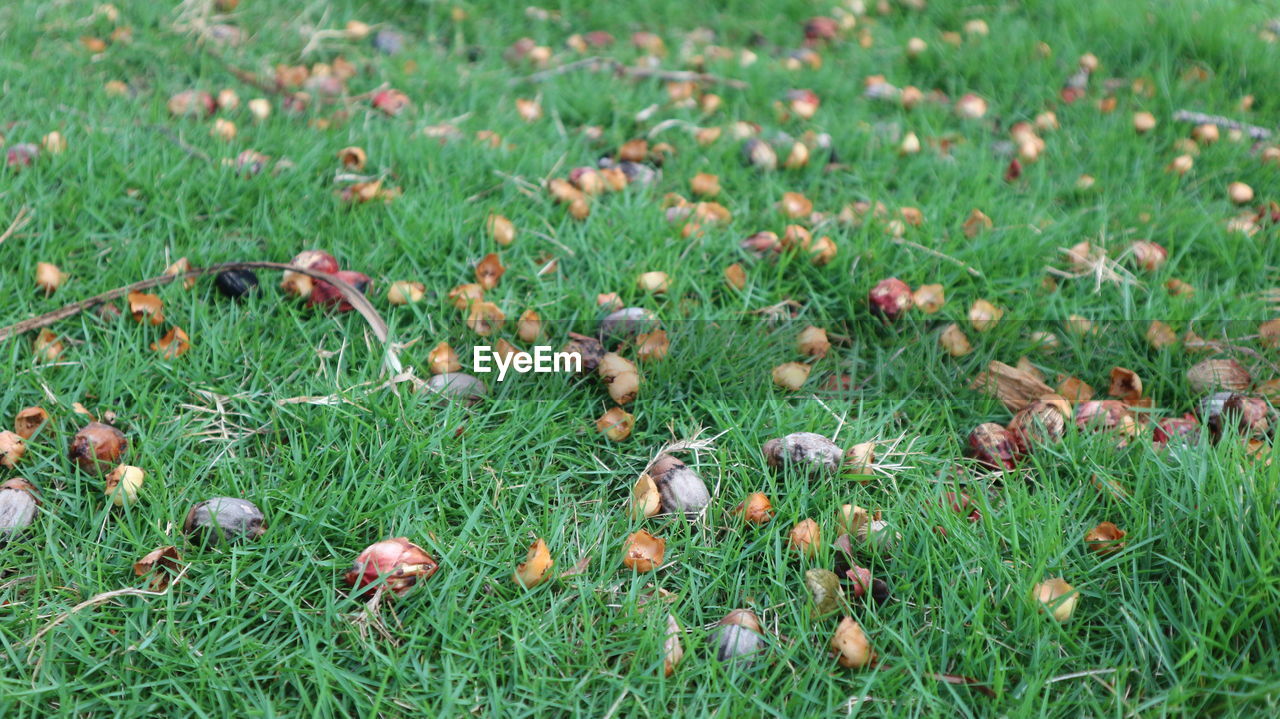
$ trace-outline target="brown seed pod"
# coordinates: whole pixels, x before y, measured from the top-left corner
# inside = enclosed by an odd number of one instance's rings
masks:
[[[641,530],[630,535],[624,545],[623,558],[624,566],[636,572],[644,573],[653,571],[662,565],[665,552],[665,540],[654,536],[647,531]]]
[[[1075,422],[1077,427],[1082,430],[1105,431],[1114,431],[1126,436],[1135,434],[1138,428],[1135,420],[1127,405],[1123,402],[1116,400],[1093,400],[1081,403],[1076,407],[1075,416]]]
[[[1043,400],[1035,400],[1015,414],[1007,429],[1009,437],[1012,439],[1017,452],[1021,454],[1029,454],[1037,447],[1051,444],[1060,440],[1064,434],[1068,416],[1063,413],[1060,407]]]
[[[183,531],[193,543],[211,546],[224,542],[232,543],[244,540],[255,540],[266,532],[266,526],[263,514],[257,506],[244,499],[228,497],[215,497],[193,505],[184,522]]]
[[[70,445],[68,455],[79,467],[82,471],[89,473],[105,473],[117,464],[128,450],[128,440],[119,430],[109,425],[97,422],[90,422],[74,436]]]
[[[772,518],[772,506],[769,498],[765,493],[757,492],[751,494],[734,509],[733,513],[742,518],[745,522],[753,524],[763,524],[769,522]]]
[[[538,586],[549,578],[549,570],[555,565],[544,539],[538,538],[528,549],[525,562],[519,564],[513,576],[513,582],[527,589]]]
[[[343,580],[355,590],[353,596],[359,596],[367,592],[367,587],[383,578],[388,589],[397,597],[402,597],[419,582],[428,580],[440,566],[430,554],[403,536],[381,541],[369,546],[358,555],[351,569],[344,573]]]
[[[27,480],[18,476],[0,484],[0,547],[33,522],[41,501],[35,487]]]
[[[869,293],[868,297],[872,313],[880,316],[889,321],[894,320],[911,308],[913,301],[913,294],[910,287],[904,282],[896,278],[888,278],[879,282]]]
[[[20,411],[16,416],[14,422],[14,431],[23,439],[29,439],[50,419],[48,414],[42,407],[29,407]]]
[[[795,524],[790,533],[788,541],[790,549],[804,557],[812,558],[818,555],[821,548],[821,532],[818,524],[813,519],[807,518]]]
[[[1090,551],[1102,555],[1114,553],[1124,547],[1124,542],[1118,541],[1126,537],[1126,532],[1120,529],[1113,522],[1105,521],[1097,525],[1086,534],[1085,541]]]
[[[843,451],[831,440],[819,434],[808,432],[798,432],[767,441],[761,448],[769,467],[792,467],[809,474],[834,473],[839,467],[843,458]]]
[[[872,650],[869,640],[859,624],[849,617],[844,617],[839,624],[830,642],[830,648],[834,653],[840,665],[847,668],[863,668],[872,664],[876,658],[876,653]]]
[[[1198,394],[1221,389],[1236,392],[1247,389],[1251,381],[1249,373],[1235,359],[1209,359],[1196,364],[1187,371],[1186,377],[1192,390]]]
[[[26,446],[23,437],[18,433],[4,430],[0,435],[0,467],[14,468],[26,451]]]
[[[1143,385],[1141,379],[1134,371],[1121,367],[1115,367],[1111,370],[1109,394],[1126,402],[1131,403],[1135,402],[1141,398],[1143,390]]]
[[[487,388],[484,382],[469,374],[460,372],[448,372],[435,375],[429,379],[425,385],[426,389],[441,398],[448,401],[458,401],[465,405],[471,405],[477,403],[487,395]]]
[[[613,441],[624,441],[632,434],[635,422],[635,416],[618,407],[614,407],[604,413],[596,422],[597,431],[602,433],[609,439]]]
[[[653,331],[638,335],[636,339],[636,355],[641,362],[661,361],[667,357],[670,346],[670,341],[664,329],[657,329]]]
[[[658,457],[641,477],[637,486],[637,494],[640,484],[645,484],[646,477],[657,491],[659,500],[656,513],[687,513],[700,511],[708,505],[710,501],[708,489],[700,476],[680,460],[669,454],[663,454]]]
[[[592,337],[571,332],[569,334],[570,339],[562,349],[562,351],[579,357],[581,364],[581,374],[588,374],[596,371],[605,354],[604,348],[600,340]]]
[[[1003,427],[995,423],[984,423],[977,426],[969,435],[966,453],[987,468],[1000,471],[1014,469],[1016,465],[1017,446],[1011,434]]]

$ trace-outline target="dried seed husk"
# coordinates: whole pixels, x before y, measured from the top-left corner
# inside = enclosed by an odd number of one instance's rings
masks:
[[[467,310],[471,304],[484,300],[484,288],[478,284],[472,283],[468,283],[459,285],[449,291],[448,296],[454,307],[460,310]]]
[[[1141,379],[1134,371],[1121,367],[1114,367],[1110,373],[1110,381],[1109,394],[1128,403],[1136,402],[1142,396],[1143,386]]]
[[[641,362],[660,361],[666,358],[669,350],[670,342],[664,329],[657,329],[653,331],[638,335],[636,339],[636,354]]]
[[[352,566],[343,576],[344,581],[355,590],[352,596],[360,596],[368,591],[367,587],[377,582],[380,578],[384,579],[384,586],[397,597],[404,597],[417,583],[428,580],[440,566],[430,554],[403,536],[381,541],[369,546],[359,554]]]
[[[771,372],[772,381],[775,385],[789,391],[798,391],[808,379],[812,369],[810,365],[798,362],[789,362],[774,367]]]
[[[0,547],[30,526],[34,520],[41,501],[35,487],[25,478],[15,477],[0,484]]]
[[[140,322],[147,322],[154,326],[162,324],[164,320],[161,298],[155,295],[135,291],[129,293],[127,298],[129,303],[130,312],[134,320]]]
[[[967,315],[970,322],[975,331],[984,332],[995,326],[1003,316],[1004,311],[983,298],[972,303]]]
[[[500,329],[505,321],[505,315],[495,303],[485,301],[471,303],[466,321],[467,327],[478,335],[486,337],[491,335]]]
[[[996,396],[1010,411],[1017,412],[1034,400],[1048,394],[1053,394],[1054,390],[1032,374],[1000,362],[992,361],[984,372],[980,373],[971,384],[971,388]]]
[[[570,339],[562,349],[563,352],[578,356],[581,364],[581,374],[587,374],[596,372],[599,365],[605,354],[605,350],[600,340],[592,337],[571,332],[569,334]]]
[[[469,374],[460,372],[447,372],[434,375],[425,384],[426,389],[445,400],[462,402],[465,406],[477,403],[487,395],[487,388],[484,382]]]
[[[36,267],[35,276],[35,283],[38,289],[44,292],[46,296],[53,294],[65,281],[69,276],[60,270],[57,266],[50,263],[43,262],[39,262]]]
[[[1032,591],[1032,599],[1037,602],[1040,610],[1049,614],[1057,621],[1061,623],[1069,620],[1074,612],[1080,596],[1078,592],[1062,578],[1051,578],[1035,586]]]
[[[183,531],[194,544],[215,545],[224,541],[232,543],[244,540],[255,540],[266,532],[265,520],[260,508],[245,499],[227,497],[216,497],[194,504],[184,522]]]
[[[424,283],[408,281],[393,281],[389,287],[387,293],[387,300],[389,304],[400,306],[419,302],[424,298],[426,289]]]
[[[1015,414],[1007,429],[1009,437],[1012,439],[1017,452],[1021,454],[1029,454],[1039,447],[1055,443],[1061,439],[1065,432],[1068,415],[1064,415],[1060,407],[1051,402],[1042,399],[1034,401]]]
[[[807,518],[795,524],[789,534],[789,546],[791,550],[805,557],[812,558],[818,555],[821,549],[821,532],[818,524],[813,519]]]
[[[1234,425],[1242,436],[1258,439],[1264,439],[1270,436],[1275,413],[1265,399],[1241,394],[1234,394],[1223,403],[1221,414],[1223,427]]]
[[[657,318],[652,312],[644,308],[636,307],[627,307],[610,313],[599,322],[598,334],[601,339],[631,339],[642,333],[649,332],[657,327]]]
[[[951,357],[960,357],[972,353],[972,345],[963,331],[957,323],[951,323],[939,334],[939,344]]]
[[[8,468],[14,468],[25,454],[26,448],[24,438],[16,432],[4,431],[0,433],[0,466]]]
[[[1090,551],[1102,555],[1114,553],[1124,547],[1124,542],[1120,541],[1126,536],[1126,532],[1120,529],[1113,522],[1103,521],[1086,533],[1085,540]]]
[[[448,373],[459,372],[462,368],[457,354],[447,342],[439,342],[428,354],[429,371],[434,375]]]
[[[1198,394],[1220,389],[1239,392],[1247,389],[1251,381],[1249,373],[1235,359],[1209,359],[1196,364],[1187,371],[1186,376],[1191,389]]]
[[[150,591],[159,592],[165,590],[180,570],[181,556],[176,546],[169,545],[156,548],[138,560],[133,565],[133,571],[138,578],[150,575],[148,586]]]
[[[919,286],[912,294],[912,305],[926,314],[933,314],[939,311],[945,303],[945,292],[942,284],[927,284]]]
[[[74,436],[70,445],[68,455],[83,471],[90,473],[103,473],[112,468],[124,455],[128,449],[128,441],[118,429],[99,422],[90,422]]]
[[[669,513],[686,512],[698,512],[707,506],[710,501],[708,489],[699,475],[680,460],[669,454],[663,454],[658,457],[641,477],[641,481],[647,476],[651,479],[660,496],[659,508],[661,512]]]
[[[597,367],[597,372],[606,385],[608,392],[613,401],[619,405],[625,405],[634,400],[638,393],[640,382],[638,371],[634,363],[615,353],[605,353],[601,358]]]
[[[509,246],[515,241],[516,235],[516,230],[514,225],[509,219],[502,215],[494,213],[488,216],[486,220],[486,229],[494,241],[501,246]]]
[[[825,358],[831,347],[827,334],[825,329],[810,325],[803,329],[797,338],[797,349],[802,355],[820,358]]]
[[[843,469],[849,473],[866,476],[874,474],[875,442],[865,442],[853,445],[844,452],[843,463]]]
[[[1090,385],[1075,377],[1064,376],[1059,375],[1059,384],[1055,393],[1064,398],[1073,404],[1080,404],[1091,400],[1094,395],[1094,390]]]
[[[179,327],[174,326],[161,338],[150,345],[152,350],[160,353],[164,359],[173,359],[180,356],[189,350],[190,344],[188,335]]]
[[[1182,417],[1169,417],[1161,419],[1153,429],[1153,442],[1160,446],[1166,445],[1172,442],[1191,445],[1196,443],[1200,436],[1200,424],[1194,415],[1187,414]]]
[[[745,270],[740,263],[733,263],[725,268],[723,272],[726,283],[735,290],[741,290],[745,287],[747,279]]]
[[[832,571],[825,569],[812,569],[805,572],[804,580],[814,607],[813,614],[814,618],[820,618],[837,611],[844,605],[845,599],[838,576]]]
[[[830,648],[835,654],[840,665],[847,668],[863,668],[871,664],[875,661],[876,656],[865,633],[857,622],[847,616],[842,618],[830,642]]]
[[[620,407],[614,407],[604,413],[596,422],[597,431],[602,433],[612,441],[622,441],[628,438],[633,431],[635,420],[634,416]]]
[[[542,320],[536,311],[529,309],[521,314],[517,321],[517,335],[524,343],[534,343],[541,337],[543,326]]]
[[[489,253],[476,265],[475,272],[476,281],[485,291],[494,289],[505,272],[505,268],[502,264],[499,256],[495,253]]]
[[[23,409],[16,416],[14,422],[14,430],[23,440],[30,439],[49,419],[48,413],[42,408],[37,406]]]
[[[716,649],[716,660],[725,661],[742,658],[748,658],[752,655],[765,649],[766,645],[758,618],[752,611],[744,609],[734,609],[720,621],[712,642]]]
[[[1014,439],[1005,428],[995,423],[984,423],[977,426],[969,435],[966,450],[967,454],[989,469],[1001,471],[1014,469],[1016,465],[1017,445]]]
[[[525,561],[518,566],[513,575],[513,582],[527,589],[535,587],[550,578],[549,571],[554,565],[548,546],[542,538],[539,538],[528,548]]]
[[[751,494],[734,509],[734,514],[741,517],[745,522],[753,524],[763,524],[769,522],[772,518],[772,506],[769,498],[765,493],[757,492]]]
[[[104,493],[116,507],[121,507],[127,504],[132,504],[136,502],[145,478],[145,472],[138,467],[127,465],[120,465],[106,476]]]
[[[831,440],[819,434],[808,432],[798,432],[767,441],[761,449],[770,467],[794,467],[807,473],[831,473],[837,470],[843,458],[843,451]]]
[[[624,546],[623,557],[624,566],[637,572],[644,573],[653,571],[662,565],[665,552],[665,540],[654,536],[643,530],[630,534]]]

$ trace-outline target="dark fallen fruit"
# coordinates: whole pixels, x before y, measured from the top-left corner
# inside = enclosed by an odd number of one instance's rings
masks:
[[[431,577],[440,566],[430,554],[403,536],[380,541],[368,547],[358,555],[351,569],[343,574],[344,581],[356,590],[355,596],[364,594],[368,586],[375,583],[381,578],[395,596],[403,596],[416,584]]]
[[[241,269],[239,270],[229,270],[219,273],[215,279],[215,286],[222,295],[234,299],[242,299],[259,289],[259,281],[253,270]]]
[[[869,291],[868,299],[872,313],[880,316],[889,321],[894,320],[912,307],[913,301],[913,294],[910,287],[904,282],[896,278],[888,278],[881,281]]]
[[[333,284],[320,280],[315,280],[313,289],[308,299],[308,306],[314,307],[321,306],[332,306],[339,312],[353,311],[354,307]],[[345,270],[333,273],[336,278],[345,282],[364,294],[370,286],[371,278],[363,273]]]
[[[121,431],[111,426],[97,422],[90,422],[75,435],[70,445],[68,455],[84,472],[101,474],[110,471],[120,460],[128,449],[128,441]]]
[[[650,480],[659,497],[658,511],[664,513],[687,512],[698,512],[710,503],[709,492],[702,478],[692,469],[670,454],[663,454],[656,459],[639,481],[643,484],[646,479]]]
[[[603,344],[596,338],[571,332],[569,333],[570,341],[562,348],[562,352],[580,356],[581,368],[580,374],[591,374],[596,371],[605,354]]]
[[[266,532],[265,518],[259,508],[247,500],[229,497],[216,497],[195,504],[188,513],[183,526],[183,531],[193,543],[211,546],[224,542],[232,543],[243,540],[254,540]]]
[[[0,484],[0,545],[4,544],[11,538],[30,525],[34,520],[40,501],[34,486],[24,478],[17,477]]]
[[[840,465],[844,455],[842,450],[831,440],[819,434],[808,432],[800,432],[769,440],[763,447],[763,452],[770,467],[791,466],[813,473],[834,472]]]
[[[435,375],[429,379],[425,385],[426,389],[447,400],[456,400],[468,405],[474,404],[487,395],[487,387],[482,381],[469,374],[458,372],[450,372]]]

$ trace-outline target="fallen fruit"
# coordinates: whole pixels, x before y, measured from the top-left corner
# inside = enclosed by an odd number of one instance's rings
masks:
[[[835,654],[840,665],[847,668],[863,668],[874,662],[876,655],[872,649],[869,640],[860,625],[848,616],[842,618],[830,642],[830,648]]]
[[[425,386],[427,390],[446,400],[455,400],[467,405],[472,405],[484,398],[487,394],[487,387],[483,382],[472,375],[460,372],[448,372],[435,375],[428,380]]]
[[[106,476],[104,493],[116,507],[121,507],[127,504],[132,504],[136,502],[145,477],[145,472],[138,467],[126,465],[120,465]]]
[[[1053,578],[1036,585],[1031,592],[1032,599],[1037,602],[1040,610],[1049,614],[1058,622],[1065,622],[1069,620],[1074,612],[1080,596],[1078,592],[1062,578]]]
[[[123,456],[128,448],[128,440],[117,428],[98,422],[91,422],[76,433],[70,444],[68,455],[82,470],[88,473],[103,473],[113,467]]]
[[[528,549],[525,561],[517,566],[512,580],[519,585],[527,589],[535,587],[547,580],[549,571],[554,565],[548,546],[542,538],[538,538]]]
[[[834,473],[843,461],[843,451],[831,440],[819,434],[808,432],[798,432],[767,441],[761,448],[769,467],[780,468],[793,467],[803,472],[816,473]]]
[[[183,524],[183,531],[193,543],[211,546],[224,542],[232,543],[244,540],[255,540],[266,532],[266,527],[263,514],[257,506],[244,499],[228,497],[215,497],[198,503],[192,506]]]
[[[734,509],[733,513],[742,518],[745,522],[753,524],[763,524],[769,522],[772,517],[772,506],[767,494],[757,492],[751,494]]]
[[[4,544],[32,524],[41,501],[34,486],[26,478],[15,477],[0,484],[0,545]]]
[[[643,530],[630,534],[624,546],[623,559],[624,566],[636,572],[643,573],[653,571],[662,565],[665,552],[665,540],[654,536]]]
[[[912,306],[913,300],[913,294],[910,287],[904,282],[896,278],[888,278],[881,281],[870,290],[868,297],[872,312],[890,321],[895,320]]]
[[[791,550],[807,558],[812,558],[817,556],[821,548],[821,532],[818,524],[813,519],[807,518],[795,524],[790,532],[788,542]]]
[[[397,597],[404,597],[418,582],[428,580],[437,570],[439,565],[430,554],[404,537],[398,537],[381,541],[369,546],[358,555],[351,568],[343,576],[343,580],[354,589],[353,596],[359,596],[367,592],[366,588],[382,579],[385,587]]]
[[[0,466],[11,468],[15,467],[26,451],[26,446],[23,437],[18,433],[4,430],[0,435]]]
[[[597,431],[602,433],[609,439],[613,441],[622,441],[627,439],[633,430],[635,421],[634,415],[630,414],[620,407],[614,407],[604,413],[596,422]]]
[[[1118,541],[1126,537],[1126,532],[1119,529],[1113,522],[1105,521],[1100,523],[1088,532],[1084,538],[1090,551],[1103,555],[1113,553],[1123,548],[1125,543]]]
[[[29,407],[20,411],[16,416],[14,422],[14,431],[24,440],[29,439],[49,420],[49,414],[41,407]]]
[[[1014,469],[1016,465],[1017,445],[1011,434],[1003,427],[995,423],[984,423],[977,426],[969,435],[966,452],[970,456],[989,469],[1000,471]]]
[[[744,609],[735,609],[730,612],[720,621],[713,638],[717,660],[722,661],[747,657],[765,649],[766,645],[758,618],[752,611]]]
[[[657,512],[644,514],[647,516],[658,513],[679,513],[698,512],[710,504],[710,495],[704,482],[698,474],[678,459],[669,454],[663,454],[656,459],[638,481],[636,493],[639,500],[642,485],[646,485],[646,478],[658,492]],[[646,507],[652,506],[650,500],[646,498]]]
[[[797,391],[805,384],[812,370],[810,365],[798,362],[788,362],[773,368],[771,372],[772,381],[777,386],[790,391]]]
[[[825,569],[812,569],[807,571],[804,576],[804,581],[813,604],[813,616],[817,619],[838,611],[844,604],[845,598],[838,576],[832,571]]]
[[[597,373],[606,385],[608,393],[615,403],[619,405],[628,404],[636,398],[640,384],[640,378],[635,364],[620,355],[611,352],[605,354],[600,358],[597,368]]]

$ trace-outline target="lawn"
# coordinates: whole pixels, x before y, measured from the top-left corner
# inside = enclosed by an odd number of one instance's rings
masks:
[[[564,2],[544,9],[483,2],[242,0],[238,3],[15,1],[0,6],[0,248],[1,328],[163,273],[182,257],[195,269],[228,262],[288,262],[305,249],[327,250],[343,269],[366,273],[373,319],[306,304],[282,290],[279,271],[259,268],[260,290],[233,302],[206,275],[146,290],[163,301],[163,322],[135,322],[123,298],[87,310],[0,340],[0,431],[33,405],[50,415],[0,479],[28,478],[42,501],[30,526],[0,537],[0,716],[1008,716],[1261,716],[1280,705],[1280,476],[1269,458],[1268,417],[1163,442],[1159,422],[1192,412],[1208,425],[1202,361],[1233,359],[1248,377],[1209,377],[1246,397],[1280,397],[1275,298],[1280,263],[1279,4],[1229,0],[1004,3],[896,2]],[[474,345],[563,346],[572,332],[596,336],[611,294],[652,314],[670,342],[665,358],[642,361],[639,338],[605,338],[640,371],[631,436],[615,441],[596,428],[617,390],[589,373],[479,375],[489,393],[474,404],[443,400],[425,385],[444,341],[470,371]],[[974,378],[998,361],[1067,395],[1073,378],[1110,400],[1113,367],[1136,372],[1142,390],[1104,407],[1124,415],[1116,429],[1076,428],[1035,442],[999,473],[971,455],[969,433],[981,423],[1009,424],[1020,402],[973,389]],[[879,603],[846,577],[833,613],[817,609],[805,573],[849,566],[839,541],[846,503],[881,512],[884,542],[852,540],[854,560],[889,589]],[[703,511],[636,518],[632,486],[664,449],[700,474],[711,496]],[[382,585],[356,593],[343,578],[367,545],[406,536],[440,565],[398,600]],[[113,423],[130,443],[120,460],[146,472],[136,501],[115,507],[100,472],[67,457],[74,434],[93,418]],[[210,497],[242,497],[262,509],[267,529],[258,539],[203,545],[182,532],[189,508]],[[874,443],[874,460],[820,471],[766,461],[765,442],[794,432],[817,432],[842,450]],[[481,337],[450,291],[483,275],[491,252],[506,270],[483,297],[506,316]],[[765,648],[749,657],[718,661],[718,623],[734,608],[757,614]],[[945,302],[887,318],[868,297],[885,279],[941,287]],[[846,669],[830,652],[842,616],[858,622],[877,658]],[[175,582],[157,591],[132,566],[152,549],[173,545],[181,555]],[[590,184],[621,173],[574,171],[636,155],[626,188],[581,197],[551,179]],[[666,556],[652,572],[624,567],[624,543],[639,530],[664,539]],[[525,589],[511,575],[539,537],[555,562],[540,585]],[[1051,577],[1074,587],[1074,613],[1061,623],[1031,593]],[[1185,110],[1229,119],[1272,135],[1210,130],[1179,118]],[[758,491],[773,503],[770,522],[749,524],[734,508]],[[1084,537],[1103,521],[1125,530],[1122,545],[1095,552]],[[774,368],[799,361],[811,372],[797,390],[773,382]],[[805,355],[796,338],[810,325],[827,331],[826,356]],[[175,326],[190,345],[178,357],[152,349]],[[419,302],[390,303],[392,282],[422,283]],[[701,173],[717,176],[719,195],[695,197],[690,183]],[[821,538],[798,552],[795,527],[813,519]],[[1003,314],[983,330],[971,318],[979,300]],[[489,231],[495,213],[512,221],[514,242]],[[1156,321],[1174,334],[1166,346],[1149,340]],[[30,494],[0,489],[0,509]],[[947,351],[958,331],[971,351]],[[390,354],[372,325],[385,320]]]

